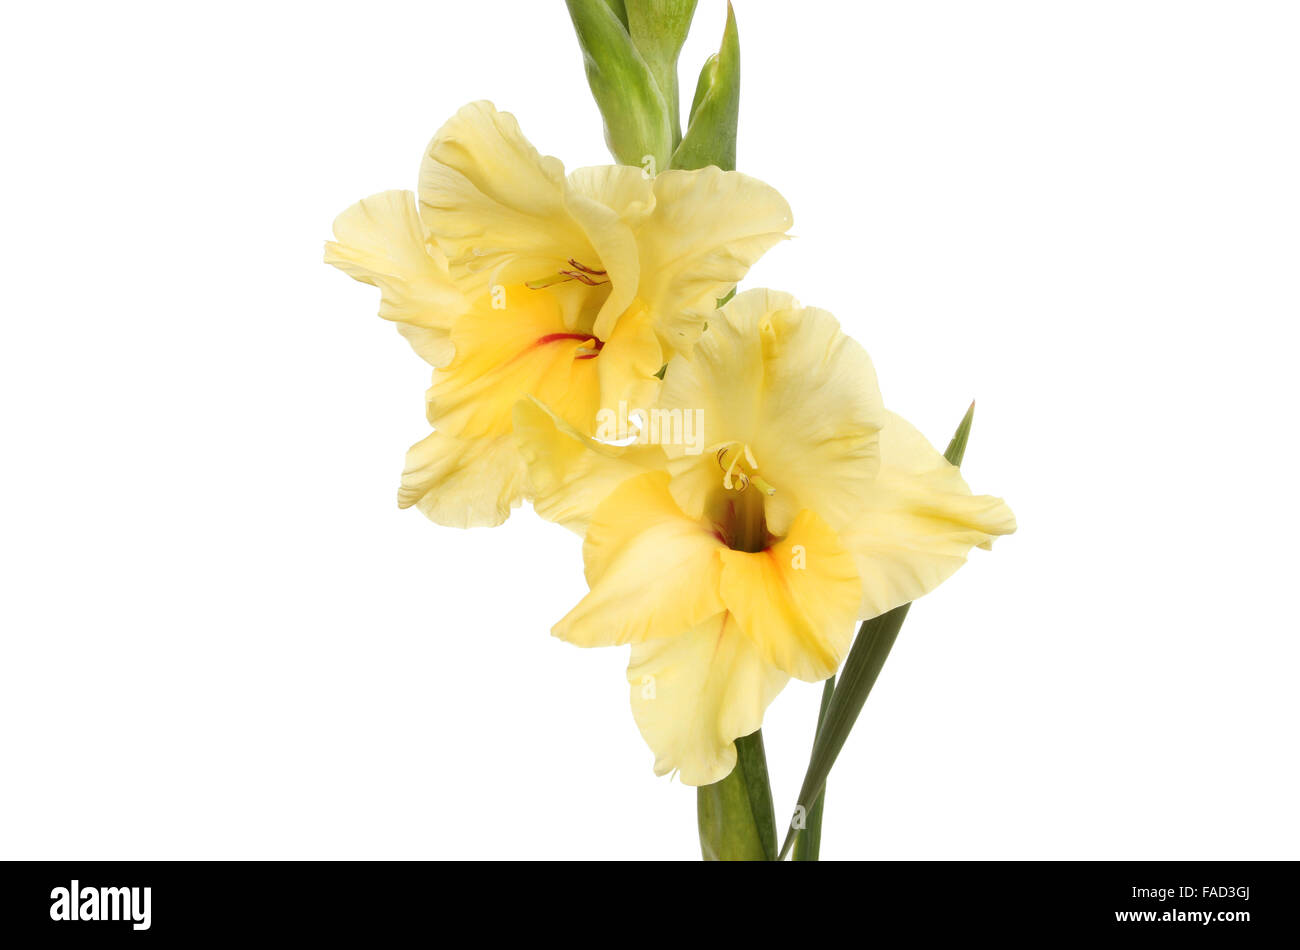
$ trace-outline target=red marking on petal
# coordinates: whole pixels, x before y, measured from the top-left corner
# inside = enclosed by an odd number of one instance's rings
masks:
[[[549,343],[570,340],[579,341],[590,346],[595,352],[585,351],[580,348],[575,355],[575,359],[591,359],[596,357],[604,346],[604,342],[590,334],[561,332],[543,335],[535,341],[535,346],[541,346]]]

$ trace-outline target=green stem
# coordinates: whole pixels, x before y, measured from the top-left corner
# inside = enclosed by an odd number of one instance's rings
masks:
[[[702,855],[705,860],[773,860],[776,856],[775,817],[761,732],[736,739],[737,763],[732,772],[720,782],[697,788],[697,816]]]

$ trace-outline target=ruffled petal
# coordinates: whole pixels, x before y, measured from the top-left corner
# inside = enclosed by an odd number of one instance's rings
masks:
[[[533,398],[520,400],[514,410],[514,428],[520,451],[527,465],[529,484],[534,509],[538,515],[583,535],[595,510],[617,485],[636,475],[663,467],[665,459],[657,446],[615,446],[598,442],[580,433]]]
[[[737,755],[734,740],[760,729],[765,710],[789,680],[788,676],[767,663],[729,615],[722,613],[675,637],[633,644],[628,673],[633,714],[642,735],[655,754],[655,773],[662,775],[676,769],[683,784],[697,786],[711,784],[725,778],[735,766]]]
[[[657,374],[663,369],[663,352],[649,312],[643,307],[637,307],[625,314],[615,327],[613,333],[605,342],[596,361],[601,390],[600,407],[613,412],[639,410],[645,412],[657,404],[661,381]]]
[[[580,168],[569,175],[569,190],[566,201],[570,213],[583,229],[610,284],[610,289],[593,321],[595,333],[603,339],[612,337],[615,324],[635,299],[640,275],[640,265],[634,228],[652,212],[655,203],[652,181],[638,167],[611,165]]]
[[[840,531],[840,538],[854,555],[862,581],[861,618],[872,618],[921,596],[938,586],[963,564],[971,547],[990,547],[994,537],[1015,532],[1017,522],[1008,506],[999,497],[973,495],[958,469],[947,462],[912,425],[890,412],[880,435],[881,463],[879,474],[864,496],[865,505],[853,522]]]
[[[452,275],[469,297],[477,297],[496,287],[541,278],[564,269],[571,256],[590,264],[597,256],[580,224],[569,213],[565,199],[567,187],[562,164],[555,158],[541,155],[524,137],[514,116],[497,110],[490,102],[481,101],[467,104],[438,131],[426,149],[419,178],[420,215],[428,235],[445,251]]]
[[[398,495],[399,507],[417,506],[432,521],[445,526],[463,528],[500,525],[522,500],[525,483],[524,464],[510,435],[493,439],[459,440],[435,431],[409,449]]]
[[[464,299],[453,283],[441,251],[427,246],[416,207],[415,196],[409,191],[394,190],[373,195],[345,210],[334,222],[335,241],[326,243],[324,260],[358,280],[381,289],[380,317],[396,322],[417,353],[437,367],[452,358],[448,329],[465,307]]]
[[[837,530],[855,514],[879,466],[878,433],[885,415],[872,362],[860,345],[844,334],[832,314],[815,308],[801,308],[790,294],[754,289],[739,295],[711,317],[709,331],[697,344],[691,358],[679,357],[669,362],[660,399],[662,407],[702,408],[705,447],[748,446],[757,468],[753,470],[776,490],[766,501],[767,526],[774,535],[784,536],[798,511],[811,509]],[[693,455],[680,448],[665,445],[673,477],[672,490],[682,508],[692,514],[703,512],[708,498],[723,478],[715,454]]]
[[[635,229],[653,212],[656,202],[653,179],[638,167],[618,165],[602,165],[579,168],[569,174],[568,179],[571,191],[611,210],[621,222]]]
[[[667,474],[651,471],[620,483],[600,504],[592,517],[584,543],[584,560],[590,592],[553,629],[553,635],[582,647],[607,646],[675,636],[698,625],[724,608],[718,592],[721,569],[718,553],[724,545],[696,520],[685,517],[667,492]]]
[[[723,565],[721,588],[724,603],[765,661],[798,679],[815,682],[834,674],[850,646],[861,595],[861,584],[853,556],[830,528],[812,511],[804,511],[795,519],[788,536],[757,554],[725,549],[721,554]]]
[[[685,351],[698,339],[719,298],[725,296],[742,279],[756,260],[783,238],[793,221],[789,205],[775,189],[742,173],[710,167],[697,170],[667,170],[654,178],[655,208],[636,232],[641,254],[641,282],[638,296],[650,306],[667,347]]]

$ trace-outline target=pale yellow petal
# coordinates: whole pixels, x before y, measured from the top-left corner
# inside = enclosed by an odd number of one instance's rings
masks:
[[[865,506],[852,523],[840,532],[841,539],[854,554],[863,584],[859,617],[871,618],[917,598],[938,586],[964,563],[968,551],[975,546],[988,547],[996,536],[1013,533],[1016,527],[1013,513],[1001,499],[991,496],[973,496],[959,470],[947,462],[912,425],[890,412],[880,437],[881,463],[879,474],[864,496]]]
[[[606,341],[614,335],[614,326],[634,300],[641,275],[638,244],[633,230],[653,211],[655,200],[652,180],[638,167],[611,165],[582,168],[570,174],[567,207],[586,235],[610,284],[609,293],[600,304],[598,314],[592,314],[595,334]]]
[[[725,549],[721,554],[723,562],[721,589],[724,602],[765,661],[798,679],[815,682],[834,674],[850,646],[861,595],[861,584],[852,554],[816,514],[806,510],[797,516],[787,537],[757,554]]]
[[[662,469],[665,460],[660,448],[652,445],[613,446],[598,442],[580,433],[533,398],[520,400],[514,410],[514,428],[520,451],[527,465],[529,484],[534,510],[542,517],[583,535],[597,506],[618,485],[629,478],[653,469]]]
[[[523,135],[513,115],[498,111],[489,101],[467,104],[437,132],[426,151],[421,167],[419,185],[420,215],[428,233],[446,253],[452,274],[469,297],[486,294],[491,287],[541,278],[565,268],[567,258],[574,257],[592,266],[596,255],[583,230],[566,208],[566,184],[563,166],[557,159],[539,154]]]
[[[596,312],[591,313],[593,333],[602,339],[610,339],[614,333],[614,324],[633,303],[641,277],[641,262],[634,230],[655,209],[654,184],[641,169],[626,165],[595,165],[569,174],[568,209],[586,235],[610,284],[610,290]],[[593,294],[587,303],[598,302]]]
[[[579,167],[569,174],[568,181],[572,191],[612,210],[621,221],[633,228],[637,227],[653,212],[656,202],[653,179],[638,167],[617,165]]]
[[[523,396],[534,395],[579,428],[589,432],[594,428],[600,396],[600,383],[594,341],[585,335],[569,333],[563,324],[559,308],[551,292],[518,285],[500,288],[500,293],[479,301],[452,326],[451,338],[455,348],[454,360],[434,374],[434,382],[426,397],[430,423],[458,438],[496,437],[511,431],[513,407]]]
[[[877,434],[885,415],[874,370],[865,350],[842,332],[833,315],[815,308],[801,308],[791,295],[765,290],[752,290],[739,295],[710,318],[710,327],[689,358],[678,357],[669,362],[660,399],[662,407],[701,408],[705,446],[748,446],[758,474],[775,489],[766,504],[767,525],[774,535],[783,536],[799,510],[813,509],[834,529],[846,523],[861,506],[861,495],[871,483],[879,464]],[[703,513],[707,497],[723,480],[713,452],[693,456],[681,448],[665,446],[673,476],[672,492],[686,512]]]
[[[685,351],[698,339],[718,300],[730,292],[762,254],[783,239],[793,220],[789,206],[775,189],[742,173],[710,167],[693,171],[669,170],[654,177],[655,208],[636,231],[641,254],[641,283],[638,295],[651,307],[667,346]]]
[[[399,322],[397,329],[421,358],[436,368],[443,367],[454,358],[454,346],[447,331],[431,329]]]
[[[766,662],[728,614],[720,614],[678,636],[633,645],[628,670],[631,703],[637,726],[655,755],[655,772],[662,775],[677,769],[682,783],[699,787],[722,780],[734,769],[737,756],[734,740],[760,729],[766,708],[790,679]]]
[[[380,317],[394,321],[419,354],[435,366],[444,364],[452,355],[447,333],[454,319],[464,310],[465,301],[454,285],[441,252],[426,243],[412,192],[396,190],[370,196],[343,212],[334,222],[335,241],[327,242],[324,260],[358,280],[381,289]]]
[[[697,520],[685,517],[667,491],[667,473],[649,472],[621,482],[595,509],[584,542],[584,559],[590,592],[552,629],[555,636],[581,646],[608,646],[676,636],[724,609],[718,591],[721,568],[718,553],[724,545]]]
[[[436,523],[452,527],[496,526],[502,523],[522,500],[525,482],[524,464],[510,435],[490,439],[458,440],[436,430],[408,451],[399,494],[399,507],[415,506]]]
[[[621,403],[629,410],[648,410],[657,404],[661,381],[657,375],[663,367],[664,356],[649,310],[638,306],[626,313],[615,326],[612,334],[605,342],[596,361],[601,390],[600,407],[618,413]]]

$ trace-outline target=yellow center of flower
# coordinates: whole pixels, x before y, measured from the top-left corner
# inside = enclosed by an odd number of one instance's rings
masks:
[[[723,486],[727,491],[743,492],[752,484],[757,490],[769,496],[775,494],[775,488],[758,474],[759,466],[749,445],[738,441],[731,441],[717,446],[715,451],[718,464],[723,473]]]
[[[607,271],[595,269],[581,263],[571,257],[567,262],[570,269],[563,269],[556,273],[539,279],[525,282],[526,287],[535,290],[541,289],[570,281],[577,281],[588,286],[596,286],[610,283]]]

